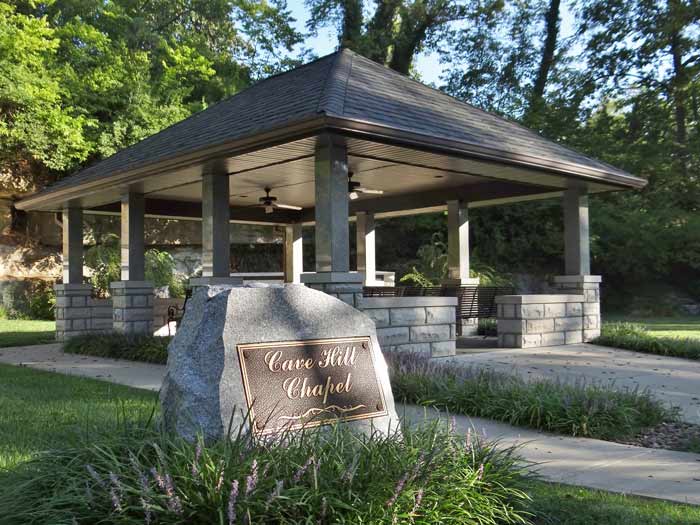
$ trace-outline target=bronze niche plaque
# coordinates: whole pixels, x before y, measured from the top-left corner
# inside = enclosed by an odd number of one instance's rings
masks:
[[[237,345],[243,382],[253,430],[257,434],[269,434],[283,430],[317,426],[337,421],[350,421],[387,415],[384,393],[376,371],[370,337],[353,337],[351,338],[247,344]]]

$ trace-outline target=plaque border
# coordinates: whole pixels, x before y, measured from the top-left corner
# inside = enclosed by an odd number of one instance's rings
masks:
[[[374,418],[388,415],[385,393],[378,374],[378,364],[373,348],[371,336],[354,336],[349,337],[321,339],[251,343],[242,343],[236,345],[239,363],[249,415],[251,429],[254,434],[261,436],[278,433],[282,431],[291,431],[317,427],[337,422],[346,422]],[[380,394],[383,410],[358,415],[342,416],[303,423],[289,424],[281,428],[277,427],[269,429],[259,429],[256,423],[255,412],[251,402],[252,396],[250,390],[248,375],[243,352],[247,350],[256,350],[274,347],[292,347],[304,345],[339,344],[349,342],[366,342],[373,367],[376,384]]]

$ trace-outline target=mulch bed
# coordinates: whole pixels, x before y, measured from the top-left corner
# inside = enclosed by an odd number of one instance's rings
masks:
[[[700,425],[693,424],[682,422],[667,422],[645,430],[633,439],[621,441],[622,443],[649,448],[663,449],[693,452],[700,453]]]

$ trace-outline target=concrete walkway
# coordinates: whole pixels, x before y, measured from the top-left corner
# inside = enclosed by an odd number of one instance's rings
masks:
[[[590,439],[556,436],[482,419],[456,416],[457,432],[465,433],[469,427],[491,439],[497,439],[504,446],[518,445],[521,458],[536,465],[536,470],[547,480],[623,493],[670,500],[700,505],[700,455],[631,446]],[[28,366],[33,368],[99,379],[151,390],[159,390],[165,367],[117,360],[62,354],[59,344],[37,346],[0,349],[0,363]],[[411,422],[418,422],[442,416],[435,410],[409,406],[399,406],[397,411]]]
[[[606,384],[611,383],[620,388],[647,388],[656,398],[681,409],[681,418],[688,423],[700,424],[700,361],[653,355],[588,344],[526,349],[479,349],[478,353],[462,353],[451,359],[464,365],[517,374],[527,378],[545,378],[567,380],[581,380]]]

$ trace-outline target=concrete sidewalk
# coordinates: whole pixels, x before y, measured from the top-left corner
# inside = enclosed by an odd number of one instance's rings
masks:
[[[470,426],[477,432],[484,433],[488,439],[496,439],[504,446],[519,445],[519,454],[524,460],[536,464],[536,470],[547,480],[623,493],[700,505],[700,455],[624,445],[592,439],[563,437],[515,427],[483,419],[456,416],[457,432],[465,433]],[[65,354],[61,352],[59,344],[0,349],[0,363],[28,366],[33,368],[99,379],[144,389],[159,390],[164,374],[165,366]],[[446,418],[434,409],[425,409],[411,405],[397,407],[398,413],[413,423],[439,417]]]
[[[681,409],[681,419],[689,423],[700,424],[700,361],[648,354],[589,344],[524,349],[494,349],[488,352],[480,349],[479,353],[462,353],[451,359],[465,366],[471,366],[520,375],[525,378],[542,378],[568,380],[581,380],[601,384],[613,384],[616,388],[647,389],[658,399]]]

